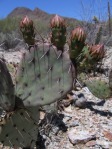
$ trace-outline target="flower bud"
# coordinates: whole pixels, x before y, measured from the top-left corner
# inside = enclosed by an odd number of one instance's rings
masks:
[[[56,27],[65,27],[65,20],[61,17],[57,15],[56,15],[51,19],[50,26],[51,28]]]
[[[33,21],[31,20],[26,16],[21,20],[20,25],[20,30],[22,33],[23,37],[25,41],[28,45],[34,45],[35,43],[35,35],[34,30]]]
[[[20,28],[23,28],[28,26],[32,26],[33,28],[33,21],[28,18],[28,16],[26,16],[21,20],[20,24]]]
[[[50,24],[51,30],[51,37],[50,35],[51,43],[58,48],[56,49],[59,50],[63,51],[64,50],[64,46],[66,42],[66,27],[65,22],[63,18],[57,15],[55,15],[51,20]]]
[[[100,59],[104,58],[105,54],[104,45],[102,44],[97,44],[99,45],[94,45],[89,47],[89,52],[92,58],[98,60],[102,60]]]
[[[81,54],[82,50],[85,45],[86,35],[84,31],[81,27],[77,27],[76,29],[72,30],[70,37],[69,44],[69,49],[70,59],[71,57],[72,61],[76,61],[76,60],[79,56]]]
[[[74,30],[72,30],[70,39],[73,40],[82,41],[80,42],[85,42],[86,39],[86,35],[83,29],[84,28],[79,27],[75,28]]]

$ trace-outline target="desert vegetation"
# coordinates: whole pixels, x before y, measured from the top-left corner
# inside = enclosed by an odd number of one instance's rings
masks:
[[[112,121],[111,118],[112,113],[98,110],[93,108],[92,105],[98,106],[107,101],[112,100],[112,71],[110,67],[106,77],[106,70],[103,63],[107,55],[106,44],[111,35],[108,36],[108,27],[107,29],[108,22],[102,22],[95,17],[93,18],[93,22],[85,22],[64,18],[58,15],[53,15],[48,19],[47,15],[42,13],[43,18],[47,18],[47,22],[45,19],[39,19],[37,20],[30,15],[22,18],[15,19],[13,15],[12,19],[9,17],[0,21],[0,29],[1,49],[8,50],[9,54],[13,48],[14,51],[18,46],[20,51],[21,47],[25,47],[24,51],[21,50],[21,58],[18,63],[13,62],[9,64],[4,57],[0,57],[0,105],[2,112],[5,112],[5,116],[1,117],[0,128],[0,142],[2,143],[2,147],[7,146],[15,148],[19,147],[24,148],[40,148],[44,144],[43,148],[47,148],[47,144],[41,143],[43,135],[41,134],[43,127],[45,132],[47,126],[52,126],[56,124],[55,120],[61,121],[61,125],[58,125],[59,128],[63,125],[61,112],[67,107],[71,105],[80,109],[88,109],[93,112],[89,114],[98,114],[109,117],[109,121]],[[92,134],[90,137],[87,131],[84,135],[85,138],[81,140],[76,136],[75,141],[71,136],[71,132],[68,133],[69,139],[72,144],[77,146],[77,143],[83,142],[83,144],[89,141],[97,140],[97,136]],[[94,97],[102,101],[96,103],[86,100],[81,89],[85,89],[87,93],[91,93]],[[108,135],[112,135],[109,131],[104,132],[104,134],[110,141],[111,139]],[[51,112],[45,112],[44,107],[52,108]],[[57,102],[57,110],[50,105]],[[41,112],[43,112],[45,117],[41,119]],[[79,134],[83,136],[83,132],[81,130]],[[98,145],[92,144],[93,147]],[[108,37],[105,40],[104,36]],[[110,142],[109,147],[112,147]],[[80,93],[76,94],[78,90]],[[55,137],[56,135],[58,132],[55,133]]]

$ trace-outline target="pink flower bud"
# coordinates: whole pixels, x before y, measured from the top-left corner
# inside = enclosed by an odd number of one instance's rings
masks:
[[[104,58],[105,54],[104,45],[102,44],[97,44],[99,45],[94,45],[89,47],[89,52],[92,57],[99,60],[103,58]]]
[[[50,24],[51,28],[56,27],[60,27],[65,26],[65,20],[61,17],[57,15],[55,15],[51,20]]]
[[[33,21],[31,20],[26,16],[21,20],[20,25],[20,30],[26,43],[29,45],[34,45],[35,43],[35,32],[33,24]]]
[[[21,20],[20,24],[20,28],[22,28],[28,26],[33,26],[33,21],[28,18],[28,16],[26,16]]]
[[[72,29],[71,35],[70,39],[71,37],[71,40],[76,40],[84,42],[86,39],[86,35],[83,29],[84,28],[79,27],[75,28],[73,31]]]

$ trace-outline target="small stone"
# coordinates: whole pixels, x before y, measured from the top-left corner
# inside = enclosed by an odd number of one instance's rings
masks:
[[[70,118],[72,117],[67,116],[66,115],[63,119],[63,122],[66,123],[73,118]]]
[[[71,122],[69,125],[69,127],[72,127],[79,126],[79,121],[78,120]]]
[[[81,92],[77,97],[78,97],[78,98],[74,100],[74,105],[80,108],[83,108],[85,105],[87,100]]]
[[[110,141],[112,141],[112,133],[108,131],[104,131],[103,133],[105,138],[106,138]]]
[[[45,112],[40,111],[40,120],[44,119],[45,115]]]
[[[89,140],[86,144],[87,147],[95,146],[96,145],[96,141],[92,140],[90,142]]]
[[[99,144],[102,148],[107,149],[111,149],[110,146],[112,144],[104,140],[97,140],[96,144],[97,143],[98,146]]]
[[[73,129],[69,131],[68,134],[69,139],[71,143],[75,145],[76,144],[81,143],[85,143],[92,139],[96,138],[95,134],[90,134],[90,132],[86,130],[81,131],[83,130],[81,130]]]
[[[70,104],[68,107],[64,108],[64,111],[68,113],[72,113],[72,109]]]

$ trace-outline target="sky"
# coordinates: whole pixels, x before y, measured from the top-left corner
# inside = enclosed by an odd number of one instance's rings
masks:
[[[57,14],[63,16],[69,17],[71,18],[75,18],[81,20],[86,20],[86,21],[90,19],[91,17],[96,16],[100,19],[103,20],[107,19],[108,15],[107,10],[107,2],[110,1],[110,5],[112,9],[112,0],[0,0],[0,19],[5,18],[11,11],[17,7],[26,7],[32,9],[30,10],[35,10],[33,9],[38,8],[42,10],[51,14]]]

